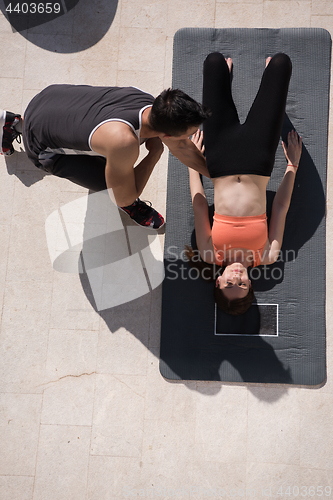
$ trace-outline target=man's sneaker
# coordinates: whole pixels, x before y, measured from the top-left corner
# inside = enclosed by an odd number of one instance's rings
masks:
[[[164,222],[164,218],[152,207],[150,202],[147,203],[142,201],[139,198],[131,205],[119,208],[125,212],[139,225],[149,228],[158,229],[163,226]]]
[[[4,110],[0,110],[0,153],[8,156],[14,154],[14,149],[12,144],[15,139],[20,143],[21,142],[20,133],[15,129],[15,125],[19,123],[21,116]]]

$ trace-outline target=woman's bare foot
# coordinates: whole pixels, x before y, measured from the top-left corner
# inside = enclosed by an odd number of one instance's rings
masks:
[[[265,68],[266,67],[267,67],[269,63],[272,58],[273,57],[267,57],[266,62]]]
[[[232,66],[233,62],[231,58],[226,58],[227,66],[228,64],[229,72],[231,73]]]

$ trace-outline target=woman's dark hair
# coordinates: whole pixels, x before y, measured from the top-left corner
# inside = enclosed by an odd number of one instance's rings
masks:
[[[171,136],[176,136],[185,133],[190,127],[199,126],[203,121],[209,117],[211,113],[205,107],[198,103],[184,92],[178,89],[172,89],[170,88],[163,91],[154,101],[149,118],[149,126],[155,131],[164,133]]]
[[[252,286],[250,286],[248,294],[244,298],[232,300],[228,300],[221,289],[217,287],[214,288],[214,296],[217,306],[225,312],[232,315],[237,315],[244,314],[250,307],[253,301],[254,297],[254,291]]]
[[[252,286],[250,286],[248,294],[244,298],[232,300],[228,300],[221,289],[215,286],[214,289],[214,298],[218,307],[225,312],[232,315],[237,315],[244,314],[250,307],[254,298],[254,291]],[[185,254],[189,261],[190,266],[198,269],[202,278],[207,281],[215,281],[219,275],[222,275],[226,266],[221,267],[214,264],[209,264],[203,261],[199,256],[199,252],[186,245],[185,248]]]

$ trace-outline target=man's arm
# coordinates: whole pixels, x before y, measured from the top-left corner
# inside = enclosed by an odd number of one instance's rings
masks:
[[[189,139],[183,139],[178,141],[174,139],[163,139],[163,143],[167,146],[172,154],[179,159],[182,163],[188,167],[193,169],[200,173],[206,177],[210,178],[210,176],[206,164],[205,158],[202,153],[194,143]]]
[[[145,144],[148,151],[147,156],[133,169],[134,165],[139,155],[139,144],[137,138],[127,125],[120,122],[112,122],[101,126],[97,129],[92,138],[91,144],[94,151],[106,157],[106,167],[105,172],[107,188],[112,189],[116,202],[118,206],[127,206],[133,203],[141,194],[151,174],[163,151],[163,145],[159,138],[148,139]]]

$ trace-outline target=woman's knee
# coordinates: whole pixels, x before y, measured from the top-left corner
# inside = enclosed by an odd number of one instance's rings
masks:
[[[204,62],[204,68],[206,69],[213,68],[218,66],[223,65],[227,66],[224,55],[222,53],[218,52],[214,52],[209,54],[206,58]]]
[[[272,58],[269,64],[282,69],[282,68],[290,72],[291,74],[292,66],[292,65],[290,57],[286,54],[281,52],[276,54],[272,57]]]

